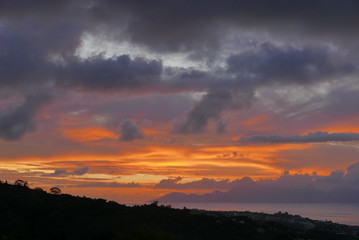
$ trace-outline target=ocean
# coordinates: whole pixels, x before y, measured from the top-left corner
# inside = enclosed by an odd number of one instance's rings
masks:
[[[162,202],[159,204],[170,205],[175,208],[183,208],[183,207],[195,209],[213,210],[232,211],[243,211],[260,212],[272,214],[280,211],[283,212],[287,212],[293,215],[299,215],[303,217],[307,217],[316,220],[326,220],[334,222],[339,223],[350,225],[359,225],[359,204],[330,204],[316,203],[300,204],[278,203],[172,203],[164,203]]]

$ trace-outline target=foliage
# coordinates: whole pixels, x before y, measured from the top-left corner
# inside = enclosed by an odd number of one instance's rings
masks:
[[[14,184],[18,186],[28,187],[28,183],[29,182],[22,180],[18,179],[20,180],[16,180]]]
[[[52,187],[51,189],[50,187],[49,193],[56,195],[60,195],[61,193],[61,189],[57,187]]]

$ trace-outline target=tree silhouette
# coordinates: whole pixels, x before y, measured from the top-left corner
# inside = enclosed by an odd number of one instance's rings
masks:
[[[61,193],[61,189],[57,187],[52,187],[49,191],[50,193],[56,195],[60,195]]]
[[[39,191],[45,191],[40,187],[35,187],[34,190]]]
[[[15,185],[19,186],[28,187],[28,183],[29,182],[19,179],[15,181]]]

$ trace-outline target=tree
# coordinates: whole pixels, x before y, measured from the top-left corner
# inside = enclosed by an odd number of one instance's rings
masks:
[[[61,189],[57,187],[52,187],[49,191],[50,193],[56,195],[60,195],[61,193]]]
[[[29,182],[19,179],[15,181],[15,185],[19,186],[28,187],[28,183]]]

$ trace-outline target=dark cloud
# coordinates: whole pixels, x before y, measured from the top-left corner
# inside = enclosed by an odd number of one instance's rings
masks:
[[[276,1],[264,1],[228,0],[224,2],[219,2],[215,0],[179,1],[154,0],[148,5],[139,0],[96,0],[91,2],[78,0],[72,1],[54,1],[50,3],[42,0],[35,0],[30,4],[26,1],[18,1],[4,1],[0,3],[0,9],[1,16],[12,19],[18,19],[34,17],[41,18],[44,22],[48,21],[53,22],[59,19],[71,18],[73,23],[86,19],[84,29],[91,32],[99,29],[117,34],[113,34],[118,37],[125,37],[131,41],[146,45],[158,50],[187,50],[212,48],[218,46],[220,40],[229,26],[260,30],[269,29],[274,32],[286,34],[290,31],[292,35],[300,36],[304,34],[325,38],[337,36],[346,39],[353,39],[359,34],[355,23],[359,21],[358,4],[356,0],[318,0],[314,1],[304,0],[297,0],[289,2],[284,0]]]
[[[3,77],[2,84],[19,85],[32,81],[50,81],[56,79],[61,86],[95,88],[130,87],[148,86],[158,80],[162,70],[162,64],[159,60],[131,59],[125,55],[106,60],[99,56],[82,61],[74,57],[85,33],[99,35],[102,28],[106,32],[119,32],[116,40],[123,41],[122,35],[127,35],[132,44],[137,42],[160,49],[171,49],[176,50],[205,48],[207,41],[211,47],[218,40],[223,38],[222,31],[229,31],[226,26],[231,24],[244,25],[249,23],[263,25],[272,18],[286,19],[296,15],[309,14],[304,9],[310,6],[311,11],[316,7],[321,10],[313,16],[313,23],[322,21],[317,15],[347,10],[347,16],[354,12],[350,0],[338,6],[333,2],[318,1],[307,6],[303,3],[291,4],[283,2],[259,3],[253,4],[246,1],[230,1],[222,4],[215,1],[183,2],[158,0],[144,7],[141,1],[93,1],[89,3],[85,1],[65,1],[52,4],[39,0],[32,4],[21,1],[14,3],[2,3],[2,9],[4,21],[0,30],[0,49],[3,49],[0,61],[4,67],[0,68]],[[294,75],[309,80],[322,75],[328,75],[334,71],[346,71],[348,66],[344,66],[340,69],[332,64],[323,49],[297,49],[290,47],[279,49],[267,44],[261,46],[259,51],[239,54],[228,58],[229,70],[233,73],[265,75],[266,80],[270,77],[285,77]],[[188,79],[203,78],[203,73],[193,70],[182,76]],[[305,18],[293,17],[293,21],[312,21]],[[279,9],[296,12],[292,15],[283,14]],[[278,25],[291,22],[274,20]],[[178,87],[187,81],[177,81]],[[336,8],[327,8],[328,4],[332,4]],[[260,11],[266,18],[262,15],[255,17]],[[272,7],[278,5],[278,10]],[[209,35],[219,39],[214,40]],[[212,25],[217,22],[222,24]],[[299,7],[293,9],[293,5]],[[334,24],[329,28],[335,28]],[[204,87],[208,87],[206,82]]]
[[[217,133],[225,133],[226,123],[222,118],[222,113],[227,110],[239,110],[251,105],[257,88],[266,84],[314,83],[324,79],[338,78],[355,70],[352,64],[355,53],[348,51],[347,43],[325,48],[322,39],[330,42],[337,37],[351,42],[359,33],[355,23],[359,21],[358,4],[352,0],[344,0],[339,3],[335,0],[297,1],[271,1],[252,2],[243,0],[220,2],[214,0],[184,1],[153,0],[149,5],[138,0],[130,1],[125,0],[63,1],[55,1],[51,4],[45,1],[37,0],[30,4],[25,1],[0,2],[1,23],[0,28],[0,86],[19,88],[41,85],[103,91],[103,90],[148,89],[155,92],[168,91],[202,91],[206,93],[188,114],[187,119],[174,130],[178,133],[198,133],[204,131],[210,120],[217,122]],[[160,59],[132,58],[127,55],[115,56],[109,59],[100,55],[84,59],[77,58],[77,52],[86,34],[116,42],[127,41],[144,49],[149,48],[155,53],[188,51],[189,56],[197,56],[195,52],[207,53],[212,59],[214,68],[210,70],[184,69],[164,67]],[[249,28],[255,38],[259,32],[286,39],[289,29],[292,36],[298,36],[299,46],[267,43],[259,45],[255,44],[247,51],[242,51],[240,44],[234,44],[236,51],[226,60],[227,66],[215,66],[226,57],[221,52],[226,36]],[[334,49],[342,49],[350,56],[346,62],[337,57]],[[300,41],[308,38],[319,39],[319,41]],[[275,37],[268,37],[267,41],[275,42]]]
[[[10,110],[9,112],[0,114],[0,137],[5,140],[12,141],[19,140],[27,133],[33,132],[36,128],[35,120],[34,119],[39,108],[50,99],[49,95],[45,94],[38,94],[36,95],[30,95],[26,97],[23,104],[14,109]]]
[[[228,30],[229,26],[254,30],[268,30],[288,36],[288,32],[295,36],[301,37],[307,35],[325,39],[334,36],[349,40],[359,33],[355,23],[359,21],[358,4],[355,0],[346,0],[342,1],[330,0],[303,1],[297,0],[288,2],[284,0],[278,1],[261,1],[231,0],[220,2],[214,0],[184,1],[174,0],[176,1],[156,0],[144,5],[142,1],[119,1],[110,0],[106,1],[98,1],[94,4],[93,11],[101,21],[115,23],[125,18],[127,22],[125,32],[132,41],[147,45],[158,50],[175,50],[212,49],[218,46],[220,40],[225,34],[222,30]]]
[[[45,27],[44,31],[48,35],[42,36],[25,32],[20,29],[0,28],[0,85],[9,87],[22,88],[27,86],[54,85],[70,88],[98,89],[98,90],[118,88],[135,88],[154,85],[160,81],[160,76],[162,72],[162,63],[158,60],[150,60],[143,58],[136,58],[132,59],[127,55],[123,55],[109,59],[105,59],[100,55],[84,60],[74,56],[76,48],[80,45],[81,34],[78,29],[67,24],[62,24],[65,26],[51,26]]]
[[[51,69],[51,65],[44,60],[44,54],[41,49],[35,46],[36,44],[27,35],[22,32],[18,32],[10,28],[0,27],[0,85],[4,87],[9,86],[21,87],[24,85],[31,85],[42,82],[49,77]]]
[[[113,182],[109,183],[101,182],[90,182],[88,183],[83,183],[75,185],[69,186],[72,187],[79,187],[92,188],[90,187],[99,188],[135,188],[144,187],[140,184],[136,183],[133,182],[129,183],[123,183]]]
[[[59,14],[63,14],[70,7],[72,3],[77,1],[65,0],[53,0],[50,5],[46,0],[35,0],[30,3],[25,0],[17,0],[15,1],[0,1],[0,12],[2,16],[11,17],[20,16],[24,16],[28,15],[30,16],[34,15],[42,17],[47,17],[51,18],[51,16]]]
[[[217,133],[221,133],[225,132],[225,125],[221,117],[222,113],[226,110],[236,110],[245,108],[250,106],[255,99],[254,94],[259,87],[276,84],[285,85],[291,85],[296,84],[301,85],[320,82],[324,80],[331,80],[354,72],[355,69],[351,62],[342,62],[335,58],[335,53],[331,53],[328,49],[317,47],[296,48],[289,46],[276,46],[271,43],[265,43],[254,49],[247,51],[228,57],[226,69],[225,70],[206,75],[210,77],[204,85],[208,86],[209,90],[188,114],[187,119],[175,132],[182,133],[195,133],[202,132],[207,125],[209,120],[213,119],[217,121]]]
[[[4,18],[0,26],[0,86],[8,86],[18,88],[23,88],[28,86],[51,85],[56,84],[63,87],[74,87],[91,89],[122,88],[132,88],[151,85],[160,79],[163,64],[158,60],[148,60],[144,58],[136,58],[132,59],[127,55],[118,56],[110,59],[105,59],[100,55],[84,60],[76,57],[76,52],[82,41],[83,34],[96,28],[97,23],[89,21],[89,4],[84,1],[66,1],[49,4],[43,1],[35,1],[36,3],[28,5],[25,1],[11,4],[4,4],[4,9],[0,10],[8,9],[8,13],[1,16],[0,20]],[[31,11],[34,7],[39,5],[39,9],[45,9],[49,12]],[[16,14],[16,18],[11,18],[12,12]],[[59,6],[58,9],[52,6]]]
[[[123,141],[131,141],[136,139],[140,139],[144,137],[144,136],[140,128],[131,120],[125,120],[121,125],[121,133],[120,140]]]
[[[216,82],[214,78],[211,73],[207,71],[203,71],[191,68],[175,67],[168,66],[163,69],[163,74],[166,81],[162,81],[163,87],[167,89],[180,90],[207,90],[207,89],[211,82],[212,84]]]
[[[241,80],[245,79],[255,85],[259,85],[274,82],[290,84],[295,83],[303,84],[321,80],[325,78],[329,78],[333,79],[340,76],[354,71],[354,66],[351,62],[341,63],[335,58],[335,54],[331,54],[329,50],[322,47],[315,47],[295,48],[291,46],[275,46],[270,43],[266,43],[259,46],[259,50],[254,50],[243,52],[239,54],[230,56],[227,60],[228,72],[235,74]]]
[[[162,70],[162,65],[161,61],[153,60],[149,60],[142,58],[131,59],[129,55],[124,55],[111,59],[105,59],[100,56],[94,57],[83,61],[76,59],[69,61],[65,67],[59,69],[59,79],[58,83],[60,86],[71,87],[79,87],[92,89],[135,88],[154,85],[159,83]]]
[[[359,141],[359,133],[332,133],[317,131],[319,132],[310,133],[305,135],[287,136],[288,137],[282,136],[255,136],[246,138],[242,137],[238,142],[242,144],[246,144],[267,143],[313,143],[334,142],[338,142]]]
[[[53,171],[55,172],[48,174],[44,174],[41,176],[58,177],[74,176],[78,176],[86,174],[89,170],[89,168],[87,167],[82,167],[84,168],[80,168],[73,171],[69,171],[62,169],[57,169]]]
[[[239,89],[216,88],[218,89],[213,89],[206,93],[202,98],[194,107],[189,113],[186,121],[175,129],[175,133],[198,133],[203,131],[207,125],[210,119],[213,119],[221,122],[221,115],[223,111],[228,110],[232,110],[245,108],[250,106],[252,99],[254,95],[253,90],[249,89]],[[216,129],[224,132],[223,125]]]

